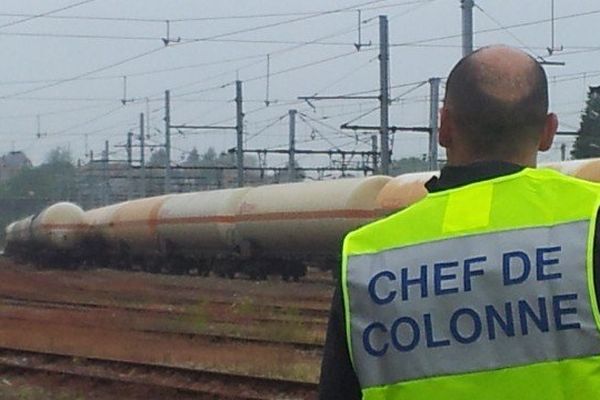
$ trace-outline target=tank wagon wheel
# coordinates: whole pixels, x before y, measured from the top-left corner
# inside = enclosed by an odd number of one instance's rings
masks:
[[[161,271],[161,261],[150,257],[145,257],[140,260],[140,264],[142,271],[149,273],[160,273]]]
[[[196,263],[197,267],[198,275],[203,277],[207,277],[210,275],[211,269],[211,265],[208,263],[204,263],[201,261],[197,261]]]
[[[298,260],[285,260],[282,264],[281,271],[280,271],[283,281],[288,282],[292,278],[294,282],[299,282],[300,278],[306,275],[307,269],[306,265],[302,261]]]
[[[216,264],[214,270],[218,277],[224,278],[235,279],[236,273],[238,271],[240,271],[240,263],[236,261],[228,260],[219,260]]]
[[[244,262],[241,266],[241,272],[246,275],[252,280],[261,280],[259,281],[267,280],[268,276],[268,265],[267,267],[268,262],[263,260],[264,261],[253,260],[249,260]]]
[[[189,273],[188,264],[184,258],[176,257],[167,261],[166,262],[166,266],[167,272],[172,274],[179,275],[183,275]]]
[[[116,258],[116,265],[117,269],[122,270],[131,270],[133,265],[133,261],[130,250],[129,246],[123,242],[119,242],[118,254]]]

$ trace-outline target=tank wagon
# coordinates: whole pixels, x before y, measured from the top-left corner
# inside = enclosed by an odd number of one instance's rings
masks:
[[[6,237],[5,255],[12,257],[19,261],[25,261],[32,254],[31,235],[31,222],[34,216],[32,215],[12,223],[5,229]]]
[[[167,199],[159,210],[157,217],[157,229],[159,246],[170,270],[178,274],[188,272],[195,269],[202,275],[207,275],[212,270],[223,276],[233,277],[237,271],[241,269],[240,264],[242,260],[239,244],[242,240],[236,231],[235,218],[244,197],[251,188],[241,188],[181,194]]]
[[[81,251],[81,246],[85,229],[84,212],[80,207],[72,203],[64,202],[60,202],[46,208],[31,220],[30,228],[31,234],[31,243],[35,250],[35,255],[36,261],[52,264],[65,265],[81,260],[83,255]]]
[[[111,263],[112,254],[113,250],[110,245],[110,224],[114,213],[121,207],[122,203],[119,203],[90,210],[84,212],[85,227],[83,247],[85,254],[85,261],[89,264],[104,267],[108,267]]]
[[[418,201],[427,195],[427,191],[424,185],[428,181],[435,176],[439,176],[439,171],[430,171],[428,172],[423,172],[401,175],[390,180],[378,194],[376,200],[382,209],[387,210],[400,210]]]
[[[128,201],[120,204],[113,210],[109,211],[107,221],[101,228],[107,245],[106,253],[113,260],[116,266],[125,269],[129,269],[135,264],[139,264],[144,270],[159,272],[163,254],[159,245],[157,230],[158,214],[165,201],[172,196],[166,195]]]
[[[595,182],[600,182],[600,159],[589,159],[587,160],[577,160],[565,162],[541,164],[542,167],[551,168],[559,171],[565,174],[576,177],[578,178]]]
[[[236,217],[235,230],[240,241],[237,245],[241,253],[253,266],[259,275],[280,270],[284,279],[290,276],[297,278],[299,272],[303,275],[305,271],[305,263],[327,268],[337,265],[341,239],[345,233],[382,215],[382,211],[376,201],[377,194],[392,178],[381,176],[327,181],[273,185],[264,186],[251,189],[244,197]]]
[[[305,273],[307,265],[336,270],[341,241],[345,233],[361,225],[409,206],[426,195],[424,184],[438,171],[401,175],[394,178],[378,176],[327,181],[295,183],[161,196],[124,202],[83,212],[78,206],[70,203],[58,203],[33,216],[12,223],[6,228],[7,238],[6,253],[19,259],[34,259],[66,264],[83,261],[91,264],[129,269],[136,265],[147,271],[157,272],[186,273],[194,270],[205,276],[211,271],[223,276],[234,277],[238,272],[262,280],[269,274],[279,274],[285,279],[297,279]],[[542,165],[584,179],[600,182],[600,158]]]

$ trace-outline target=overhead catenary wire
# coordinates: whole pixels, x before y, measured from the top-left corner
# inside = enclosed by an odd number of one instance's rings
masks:
[[[8,94],[0,97],[0,99],[8,98],[30,93],[49,88],[100,72],[152,54],[163,49],[165,46],[152,49],[127,58],[106,66],[101,67],[75,76],[37,87]],[[214,39],[223,37],[232,36],[237,34],[253,32],[295,22],[330,14],[342,10],[350,9],[364,5],[375,4],[386,0],[372,0],[370,1],[361,3],[348,7],[341,8],[333,10],[324,11],[318,14],[296,18],[269,24],[265,24],[248,28],[212,35],[205,38],[201,38],[196,41],[202,41],[206,39]],[[179,46],[195,42],[195,41],[190,41],[183,43],[175,43],[169,46],[171,47]]]
[[[473,32],[475,34],[495,32],[507,29],[527,27],[544,23],[551,21],[553,19],[547,18],[506,25],[504,27],[480,29]],[[397,47],[408,46],[417,44],[421,44],[444,40],[452,39],[461,37],[463,33],[455,33],[457,34],[452,34],[404,42],[400,43],[390,44],[390,47]],[[600,9],[581,12],[555,17],[554,20],[562,20],[595,15],[600,13]]]
[[[45,17],[60,12],[77,7],[96,1],[97,0],[86,0],[80,1],[63,7],[51,10],[41,13],[28,15],[21,19],[13,21],[0,25],[0,29],[12,26],[30,21],[39,18]]]
[[[483,9],[478,3],[474,3],[475,8],[477,9],[504,31],[508,34],[526,49],[536,56],[540,60],[544,61],[544,57],[543,57],[530,47],[522,40],[508,28],[495,18]]]
[[[199,101],[210,102],[221,102],[219,101],[225,102],[232,101],[229,99],[218,99],[212,100],[205,99]],[[192,99],[178,99],[181,101],[195,101]],[[260,109],[254,110],[252,111],[259,112],[264,109]],[[587,48],[581,50],[592,50],[593,52],[593,49]],[[253,101],[249,99],[245,100],[248,102],[252,102]],[[159,99],[153,99],[150,101],[156,101]],[[166,68],[163,70],[167,71],[170,69]],[[436,46],[443,46],[445,45],[434,45]],[[110,100],[106,100],[109,101],[113,101],[112,99]],[[254,57],[260,57],[258,55]],[[431,46],[434,46],[432,43]],[[294,104],[292,103],[287,103],[290,104]],[[96,78],[100,78],[102,77],[98,77]],[[305,43],[307,42],[302,42]],[[425,45],[427,44],[422,44]],[[565,79],[567,82],[566,78]],[[372,90],[375,91],[377,90]]]
[[[44,85],[25,90],[15,92],[0,96],[0,99],[5,99],[22,95],[31,93],[50,88],[82,78],[117,66],[122,65],[131,61],[139,59],[155,53],[164,49],[164,47],[158,47],[137,54],[110,64],[77,75]]]
[[[125,22],[128,23],[133,22],[156,23],[164,24],[165,18],[118,17],[104,16],[73,15],[59,16],[47,14],[42,15],[38,14],[14,13],[0,13],[0,17],[29,17],[55,19],[70,20],[99,21]],[[319,11],[291,12],[281,13],[247,14],[223,16],[211,16],[178,18],[169,18],[169,21],[173,23],[228,20],[247,19],[275,18],[305,15],[314,15],[322,13],[323,9]],[[432,1],[434,0],[408,0],[410,1],[398,2],[393,4],[369,7],[362,8],[364,10],[377,10],[398,7]],[[355,10],[345,9],[337,12],[349,12]],[[361,7],[359,5],[354,7]]]
[[[392,103],[400,99],[406,95],[416,90],[421,87],[427,83],[427,81],[418,82],[415,86],[399,95],[399,96],[394,97],[390,102]],[[381,108],[378,106],[366,112],[361,114],[355,118],[351,119],[351,120],[346,122],[345,124],[350,124],[359,120],[368,115],[369,115],[377,110]]]

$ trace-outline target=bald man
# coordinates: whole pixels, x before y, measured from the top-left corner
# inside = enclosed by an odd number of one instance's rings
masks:
[[[386,399],[583,399],[600,397],[600,317],[596,293],[600,293],[600,224],[596,223],[600,201],[600,186],[579,181],[547,170],[535,170],[537,152],[550,149],[558,124],[556,115],[548,112],[547,78],[541,64],[522,51],[504,46],[491,46],[480,49],[459,61],[448,77],[438,140],[446,150],[448,162],[439,176],[426,184],[429,195],[417,204],[349,234],[344,242],[341,284],[334,295],[323,358],[320,385],[320,400]]]

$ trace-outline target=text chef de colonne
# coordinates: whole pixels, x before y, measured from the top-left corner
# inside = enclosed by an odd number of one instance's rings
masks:
[[[410,352],[420,347],[433,348],[448,346],[458,343],[469,344],[482,340],[494,341],[500,336],[528,335],[533,330],[543,332],[581,329],[577,317],[577,293],[564,293],[547,298],[539,297],[534,301],[516,298],[493,304],[458,307],[449,314],[437,315],[434,309],[417,316],[400,315],[388,324],[376,320],[367,324],[362,335],[364,350],[375,358],[383,356],[389,351]],[[563,279],[560,270],[561,246],[538,247],[532,253],[519,250],[504,252],[499,260],[488,260],[487,256],[475,256],[459,261],[444,261],[420,266],[418,275],[409,276],[409,267],[400,268],[396,273],[387,268],[371,277],[368,284],[369,299],[377,306],[395,305],[397,310],[402,310],[402,304],[396,303],[434,296],[444,296],[477,292],[477,282],[486,276],[486,269],[501,267],[496,276],[498,280],[496,287],[508,287],[530,283]],[[444,334],[435,328],[441,325],[437,318],[443,318]]]

